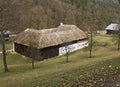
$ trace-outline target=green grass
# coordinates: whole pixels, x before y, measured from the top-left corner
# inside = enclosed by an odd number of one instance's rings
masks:
[[[27,58],[25,58],[25,57],[15,53],[11,54],[8,54],[7,57],[7,63],[10,65],[23,64],[30,63],[31,60]],[[21,57],[22,57],[22,58],[21,59]]]
[[[7,50],[12,49],[13,49],[13,42],[6,42],[5,46]],[[2,47],[0,42],[0,51],[2,51]]]
[[[118,52],[116,47],[115,49],[115,46],[100,47],[96,46],[93,48],[92,57],[93,58],[89,58],[89,52],[88,48],[83,49],[70,54],[69,57],[69,61],[70,62],[66,63],[66,58],[65,56],[57,57],[39,62],[35,62],[35,70],[31,69],[31,60],[25,57],[15,53],[13,54],[9,54],[7,55],[7,59],[8,65],[10,72],[6,73],[3,72],[2,59],[1,54],[0,57],[0,87],[72,87],[70,86],[75,87],[79,84],[80,85],[81,84],[82,85],[85,87],[90,87],[89,84],[90,84],[94,85],[91,87],[95,87],[93,81],[94,78],[98,78],[105,75],[105,76],[109,76],[115,74],[120,74],[120,55],[119,50]],[[96,40],[98,40],[97,38],[99,38],[99,40],[103,39],[106,41],[112,37],[99,36],[95,36]],[[100,83],[99,80],[95,80],[99,86]],[[86,83],[86,86],[84,86],[85,85]]]
[[[97,35],[95,36],[94,37],[94,41],[105,42],[109,42],[110,44],[112,40],[112,36],[106,35],[103,36]]]

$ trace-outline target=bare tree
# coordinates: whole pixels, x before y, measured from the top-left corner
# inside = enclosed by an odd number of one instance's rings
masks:
[[[90,41],[89,45],[90,49],[89,57],[91,58],[92,57],[92,53],[93,41],[93,35],[91,30],[90,33]]]
[[[118,50],[120,50],[120,29],[119,27],[118,34]]]
[[[65,54],[66,58],[66,62],[69,62],[69,43],[64,40],[66,39],[61,39],[63,43],[63,46],[62,46],[60,51],[62,52],[63,51],[65,52],[60,54],[62,55]]]
[[[32,59],[32,63],[31,61],[32,65],[32,69],[34,69],[35,68],[34,63],[34,55],[35,57],[34,52],[33,45],[31,41],[32,41],[32,32],[28,33],[30,34],[29,37],[29,44],[28,51],[31,53],[29,54]]]
[[[120,24],[119,24],[119,30],[118,30],[118,50],[120,50]],[[119,4],[120,4],[120,0],[119,0]],[[119,22],[120,23],[120,22]]]
[[[63,44],[65,45],[66,55],[66,62],[69,62],[68,58],[69,60],[69,52],[68,43]]]
[[[13,4],[14,0],[7,0],[3,1],[5,0],[0,0],[0,27],[1,37],[0,35],[1,39],[2,49],[3,56],[3,60],[4,68],[5,72],[8,72],[7,62],[6,61],[6,55],[5,42],[4,31],[8,29],[8,27],[9,29],[11,25],[12,27],[11,20],[8,19],[11,17],[13,17],[13,10],[11,10],[11,6],[12,7],[14,3]]]
[[[2,2],[1,0],[0,3],[1,1],[0,6],[0,30],[1,36],[0,34],[2,47],[3,61],[4,71],[7,72],[8,72],[8,69],[6,59],[6,53],[5,44],[4,31],[5,30],[7,25],[5,27],[5,22],[6,22],[5,18],[6,12],[7,9],[5,5],[7,4],[3,3]]]
[[[7,72],[8,72],[8,69],[6,59],[6,51],[5,46],[4,33],[2,29],[0,30],[1,34],[1,39],[2,49],[3,59],[4,71]]]
[[[67,43],[65,38],[61,36],[60,38],[63,43],[63,49],[61,50],[65,50],[66,62],[69,62],[69,43],[68,41]],[[61,23],[61,27],[63,24],[64,23]],[[57,30],[56,33],[60,31],[58,30]]]

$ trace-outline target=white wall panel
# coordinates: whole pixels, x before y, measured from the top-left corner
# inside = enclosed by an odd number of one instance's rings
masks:
[[[79,49],[81,49],[88,46],[88,41],[83,41],[78,43],[77,43],[65,46],[59,48],[59,56],[62,55],[66,54],[68,52],[73,52]]]

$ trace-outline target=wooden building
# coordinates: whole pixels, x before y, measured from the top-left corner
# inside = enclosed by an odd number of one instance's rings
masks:
[[[12,34],[11,33],[9,30],[4,31],[6,30],[3,31],[4,35],[3,36],[5,41],[9,41],[10,37],[8,36]],[[1,31],[0,33],[0,39],[1,37]]]
[[[19,53],[23,55],[28,57],[33,58],[36,60],[42,60],[53,57],[63,55],[67,52],[72,52],[85,47],[88,46],[88,38],[86,34],[84,32],[74,25],[61,25],[56,28],[48,29],[39,30],[31,29],[27,29],[18,35],[16,41],[14,43],[14,50]],[[67,47],[67,51],[66,49]]]
[[[118,24],[112,23],[105,28],[108,35],[109,34],[117,34],[120,27],[120,25]]]

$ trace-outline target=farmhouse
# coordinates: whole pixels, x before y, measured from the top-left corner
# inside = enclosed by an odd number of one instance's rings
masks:
[[[107,32],[107,34],[116,34],[118,31],[120,27],[120,25],[118,24],[112,23],[105,28]]]
[[[23,55],[28,57],[33,58],[36,60],[43,60],[49,58],[66,54],[66,52],[72,52],[85,47],[88,46],[88,38],[86,34],[84,32],[74,25],[61,25],[56,28],[48,29],[39,30],[31,29],[27,29],[18,35],[16,41],[14,43],[14,50],[19,53]]]

